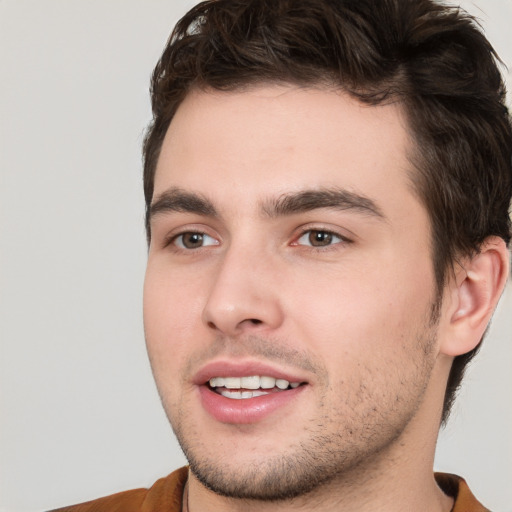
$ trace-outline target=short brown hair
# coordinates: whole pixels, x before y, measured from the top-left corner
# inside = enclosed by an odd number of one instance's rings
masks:
[[[151,87],[153,118],[144,141],[144,184],[147,236],[150,241],[149,209],[153,194],[155,171],[163,139],[177,109],[191,89],[236,90],[248,85],[280,82],[305,85],[329,85],[343,90],[364,103],[377,104],[387,101],[401,101],[416,148],[410,158],[414,168],[411,177],[414,187],[430,216],[432,233],[432,256],[439,298],[449,270],[458,258],[474,255],[488,236],[496,235],[509,244],[511,236],[509,209],[512,193],[512,131],[510,117],[505,104],[505,89],[496,61],[498,57],[473,18],[460,9],[439,4],[431,0],[210,0],[198,4],[178,22],[153,73]],[[443,412],[443,422],[447,418],[466,366],[475,354],[476,349],[455,359],[449,377]]]

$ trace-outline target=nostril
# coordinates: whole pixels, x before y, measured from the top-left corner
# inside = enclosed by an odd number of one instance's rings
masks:
[[[243,322],[248,322],[253,325],[259,325],[263,323],[262,320],[256,319],[248,319]],[[212,329],[217,329],[217,327],[215,323],[211,321],[208,321],[207,324],[208,327]]]
[[[207,328],[213,331],[220,331],[229,334],[236,335],[242,332],[246,329],[250,330],[265,325],[265,321],[258,318],[246,318],[239,322],[235,321],[228,313],[217,322],[214,320],[207,320],[205,324]]]

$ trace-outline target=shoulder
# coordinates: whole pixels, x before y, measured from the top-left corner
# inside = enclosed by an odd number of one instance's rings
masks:
[[[49,512],[157,512],[164,510],[171,512],[180,512],[181,510],[183,491],[188,475],[188,468],[184,467],[175,471],[166,477],[160,479],[152,486],[148,489],[141,488],[122,492],[100,498],[95,500],[72,506],[56,509]]]
[[[437,483],[444,493],[451,497],[453,497],[455,501],[452,512],[491,512],[479,502],[472,493],[464,479],[456,475],[445,473],[436,473],[435,476]]]

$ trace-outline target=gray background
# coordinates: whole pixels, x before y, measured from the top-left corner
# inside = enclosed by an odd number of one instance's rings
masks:
[[[0,0],[0,338],[0,511],[5,512],[37,511],[78,502],[129,488],[146,486],[185,462],[168,425],[154,387],[144,347],[141,308],[141,292],[145,261],[140,147],[144,128],[149,120],[148,78],[175,21],[196,2],[181,0]],[[512,343],[512,291],[509,287],[486,344],[472,368],[448,429],[442,433],[435,468],[464,475],[479,498],[495,511],[512,511]],[[508,65],[512,67],[512,0],[483,0],[462,4],[479,15],[489,37]]]

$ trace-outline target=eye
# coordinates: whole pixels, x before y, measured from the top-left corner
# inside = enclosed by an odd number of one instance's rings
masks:
[[[174,237],[172,241],[178,248],[190,250],[191,249],[195,249],[207,246],[218,245],[219,243],[216,239],[204,233],[198,232],[186,232],[178,235]]]
[[[325,247],[329,246],[345,241],[342,237],[333,233],[329,231],[323,230],[308,230],[301,235],[297,240],[296,245],[303,245],[315,247]]]

